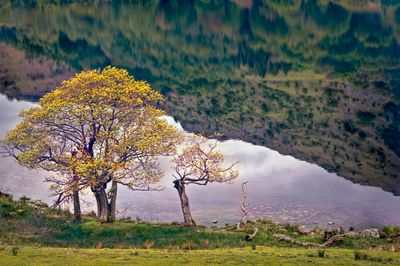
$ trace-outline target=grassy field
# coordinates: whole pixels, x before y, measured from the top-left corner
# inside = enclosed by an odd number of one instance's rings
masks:
[[[187,264],[192,265],[400,265],[400,254],[391,252],[377,251],[365,251],[360,254],[365,256],[356,258],[355,251],[341,249],[326,249],[322,257],[320,257],[322,252],[317,249],[273,247],[238,248],[228,249],[200,250],[179,250],[157,249],[90,249],[56,248],[29,246],[24,246],[17,249],[10,246],[0,249],[0,265],[97,265],[183,265]]]

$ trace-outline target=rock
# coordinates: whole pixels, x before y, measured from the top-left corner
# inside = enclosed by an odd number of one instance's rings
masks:
[[[313,233],[313,229],[309,228],[304,225],[302,225],[297,228],[298,232],[304,235],[309,235]]]
[[[345,234],[349,237],[357,237],[358,235],[359,234],[353,231],[350,231]]]
[[[217,220],[213,220],[212,222],[213,224],[217,224],[219,222]]]
[[[363,231],[359,233],[359,236],[363,237],[367,237],[380,238],[379,231],[378,229],[367,229],[363,230]]]
[[[328,221],[328,225],[333,225],[335,223],[331,221],[329,223]]]
[[[380,238],[388,238],[389,236],[384,232],[380,230],[379,229],[379,234]]]

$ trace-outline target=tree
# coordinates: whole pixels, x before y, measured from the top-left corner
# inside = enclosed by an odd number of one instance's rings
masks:
[[[41,98],[39,105],[21,113],[22,121],[4,138],[3,145],[6,152],[18,160],[19,164],[31,168],[40,168],[58,173],[58,177],[48,180],[54,183],[53,189],[65,195],[71,195],[89,187],[94,195],[97,203],[98,217],[101,221],[115,221],[117,189],[119,183],[133,190],[149,190],[151,185],[159,180],[163,173],[158,166],[157,160],[159,156],[174,153],[181,133],[162,118],[164,112],[155,106],[164,99],[161,94],[155,91],[144,81],[137,81],[124,70],[113,67],[106,67],[105,69],[84,71],[66,81],[57,89]],[[107,191],[109,183],[112,187]]]
[[[188,143],[187,147],[183,148],[173,159],[174,166],[173,167],[175,180],[173,181],[174,185],[179,194],[184,220],[184,224],[187,226],[192,226],[196,225],[190,211],[189,202],[185,189],[185,186],[191,184],[204,185],[215,182],[221,183],[230,182],[238,176],[238,171],[234,169],[235,163],[225,167],[223,166],[224,158],[223,154],[217,150],[217,140],[211,142],[202,136],[190,136],[187,141]]]

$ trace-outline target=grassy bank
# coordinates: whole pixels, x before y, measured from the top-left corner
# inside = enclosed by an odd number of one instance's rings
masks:
[[[186,227],[178,224],[153,223],[138,221],[119,221],[108,224],[99,223],[93,218],[86,217],[82,222],[73,222],[69,216],[64,213],[54,214],[48,215],[34,215],[9,219],[0,219],[0,241],[5,245],[36,245],[54,247],[99,248],[161,248],[181,250],[228,248],[237,248],[259,246],[297,247],[293,244],[279,241],[273,234],[284,234],[300,241],[323,243],[323,236],[322,232],[309,235],[300,234],[297,226],[287,224],[281,225],[268,221],[259,221],[245,225],[240,231],[236,231],[236,226],[227,226],[223,228],[208,228],[200,226],[194,227]],[[396,238],[378,239],[370,237],[347,237],[342,242],[334,243],[333,247],[356,249],[400,250],[400,240]],[[245,236],[252,233],[256,227],[260,230],[252,241],[246,241]]]
[[[107,224],[99,223],[93,217],[85,216],[82,222],[74,222],[70,213],[50,209],[42,203],[25,198],[15,201],[8,197],[0,196],[0,265],[56,265],[60,264],[73,265],[140,264],[168,264],[175,265],[185,263],[193,265],[215,264],[296,265],[300,264],[329,265],[347,265],[400,264],[400,254],[395,252],[400,250],[399,232],[399,228],[388,227],[383,230],[390,236],[386,238],[358,237],[346,237],[343,241],[335,243],[327,249],[297,247],[295,244],[279,241],[273,234],[284,234],[299,241],[323,243],[323,230],[317,230],[310,234],[302,234],[297,225],[277,224],[270,221],[262,220],[247,224],[237,231],[235,226],[227,224],[224,228],[186,227],[179,224],[153,223],[140,221],[122,220]],[[246,241],[245,236],[252,233],[256,227],[260,230],[252,241]]]

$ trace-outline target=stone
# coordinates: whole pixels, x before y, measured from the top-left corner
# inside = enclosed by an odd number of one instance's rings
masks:
[[[216,220],[212,220],[213,225],[214,224],[217,224],[219,222]]]
[[[311,235],[309,234],[313,233],[313,229],[309,228],[304,225],[302,225],[297,228],[298,232],[304,235]]]
[[[380,230],[379,233],[380,238],[388,238],[389,236],[384,232]]]
[[[359,233],[359,236],[363,237],[367,237],[380,238],[379,230],[377,229],[367,229],[363,230],[363,231]]]

